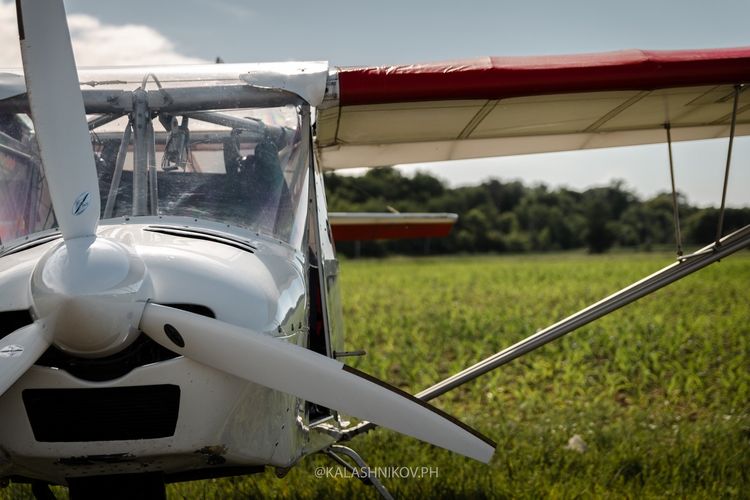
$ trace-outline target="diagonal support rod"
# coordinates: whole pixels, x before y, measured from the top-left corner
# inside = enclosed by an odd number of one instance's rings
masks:
[[[484,374],[501,366],[620,308],[656,291],[729,255],[750,246],[750,224],[738,230],[692,254],[681,257],[674,263],[580,311],[495,354],[417,394],[416,397],[426,401],[433,399],[473,380]],[[363,422],[341,433],[341,439],[346,441],[377,426],[369,422]]]
[[[719,245],[723,231],[723,227],[728,180],[731,163],[731,159],[734,139],[739,98],[742,86],[738,84],[734,88],[733,110],[732,110],[730,130],[726,163],[719,217],[715,244]]]
[[[679,215],[678,200],[675,182],[674,168],[671,133],[671,125],[666,122],[665,127],[667,139],[669,162],[673,208],[673,217],[675,229],[675,237],[677,249],[677,256],[679,257],[683,255],[680,221]]]

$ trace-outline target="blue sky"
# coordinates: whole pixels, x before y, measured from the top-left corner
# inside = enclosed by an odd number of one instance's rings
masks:
[[[69,15],[82,14],[96,18],[104,28],[121,25],[144,25],[163,36],[179,56],[211,60],[220,55],[226,62],[294,60],[328,60],[334,65],[374,65],[432,61],[490,55],[528,55],[594,52],[632,48],[649,49],[677,49],[750,46],[750,3],[746,0],[706,0],[550,1],[390,1],[305,1],[259,2],[232,0],[135,0],[112,2],[93,0],[65,0]],[[427,170],[455,185],[476,183],[490,176],[582,188],[622,178],[641,195],[650,195],[669,188],[666,146],[637,147],[456,162],[449,164],[408,166],[404,171]],[[726,140],[675,144],[678,189],[686,193],[690,201],[702,205],[719,203],[726,152]],[[750,138],[735,141],[729,198],[732,205],[750,205]]]
[[[103,2],[98,0],[66,0],[68,13],[87,13],[109,23],[142,23],[154,27],[176,42],[185,54],[211,59],[219,55],[229,62],[310,59],[328,60],[337,65],[386,64],[492,55],[519,55],[569,53],[637,48],[664,49],[697,48],[750,45],[747,23],[750,13],[750,3],[745,0],[679,0],[590,1],[586,0],[546,1],[425,1],[391,0],[367,1],[300,1],[176,0]]]

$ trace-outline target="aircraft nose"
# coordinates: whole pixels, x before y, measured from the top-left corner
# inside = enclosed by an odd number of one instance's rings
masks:
[[[37,264],[32,274],[30,286],[35,315],[48,320],[52,331],[53,342],[60,348],[72,354],[84,357],[100,357],[115,353],[130,344],[138,335],[137,325],[151,289],[145,263],[133,250],[120,243],[102,238],[78,238],[62,242],[44,255]]]

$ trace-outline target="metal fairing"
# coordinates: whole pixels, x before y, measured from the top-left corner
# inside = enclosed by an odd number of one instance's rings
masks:
[[[183,357],[178,357],[135,368],[117,379],[97,382],[77,378],[62,369],[36,365],[0,398],[0,413],[4,416],[0,430],[0,475],[17,475],[62,483],[68,477],[154,471],[173,472],[214,467],[262,465],[289,467],[301,458],[303,452],[317,451],[333,442],[333,438],[306,427],[304,403],[296,397],[248,382]],[[190,220],[190,228],[219,232],[246,241],[254,248],[252,252],[218,242],[148,231],[152,224],[173,225],[184,229],[186,221],[179,218],[144,217],[135,222],[100,227],[97,235],[133,248],[145,263],[153,281],[153,301],[165,304],[196,304],[209,308],[218,320],[274,335],[294,344],[307,346],[308,325],[305,271],[306,261],[300,252],[282,243],[248,231],[218,223]],[[116,388],[152,385],[156,382],[178,386],[180,391],[179,410],[174,436],[151,439],[71,442],[40,442],[35,439],[23,401],[23,392],[30,389]],[[0,259],[0,285],[3,308],[28,307],[28,300],[16,303],[8,295],[23,297],[34,262],[57,243],[50,242]]]
[[[336,257],[332,234],[328,217],[323,176],[316,161],[314,167],[314,176],[316,227],[317,233],[316,238],[319,246],[320,274],[320,281],[323,288],[325,310],[326,308],[325,323],[329,338],[329,356],[335,357],[335,351],[344,351],[344,328],[342,306],[338,275],[339,267]]]

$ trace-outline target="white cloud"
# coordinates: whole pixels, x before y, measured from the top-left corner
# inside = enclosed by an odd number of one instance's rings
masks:
[[[148,26],[135,24],[117,25],[103,23],[96,18],[85,14],[74,14],[67,16],[77,65],[84,66],[149,65],[203,63],[208,61],[180,54],[172,42],[156,30]],[[10,68],[22,66],[18,38],[15,8],[14,4],[2,2],[0,6],[0,67]]]

